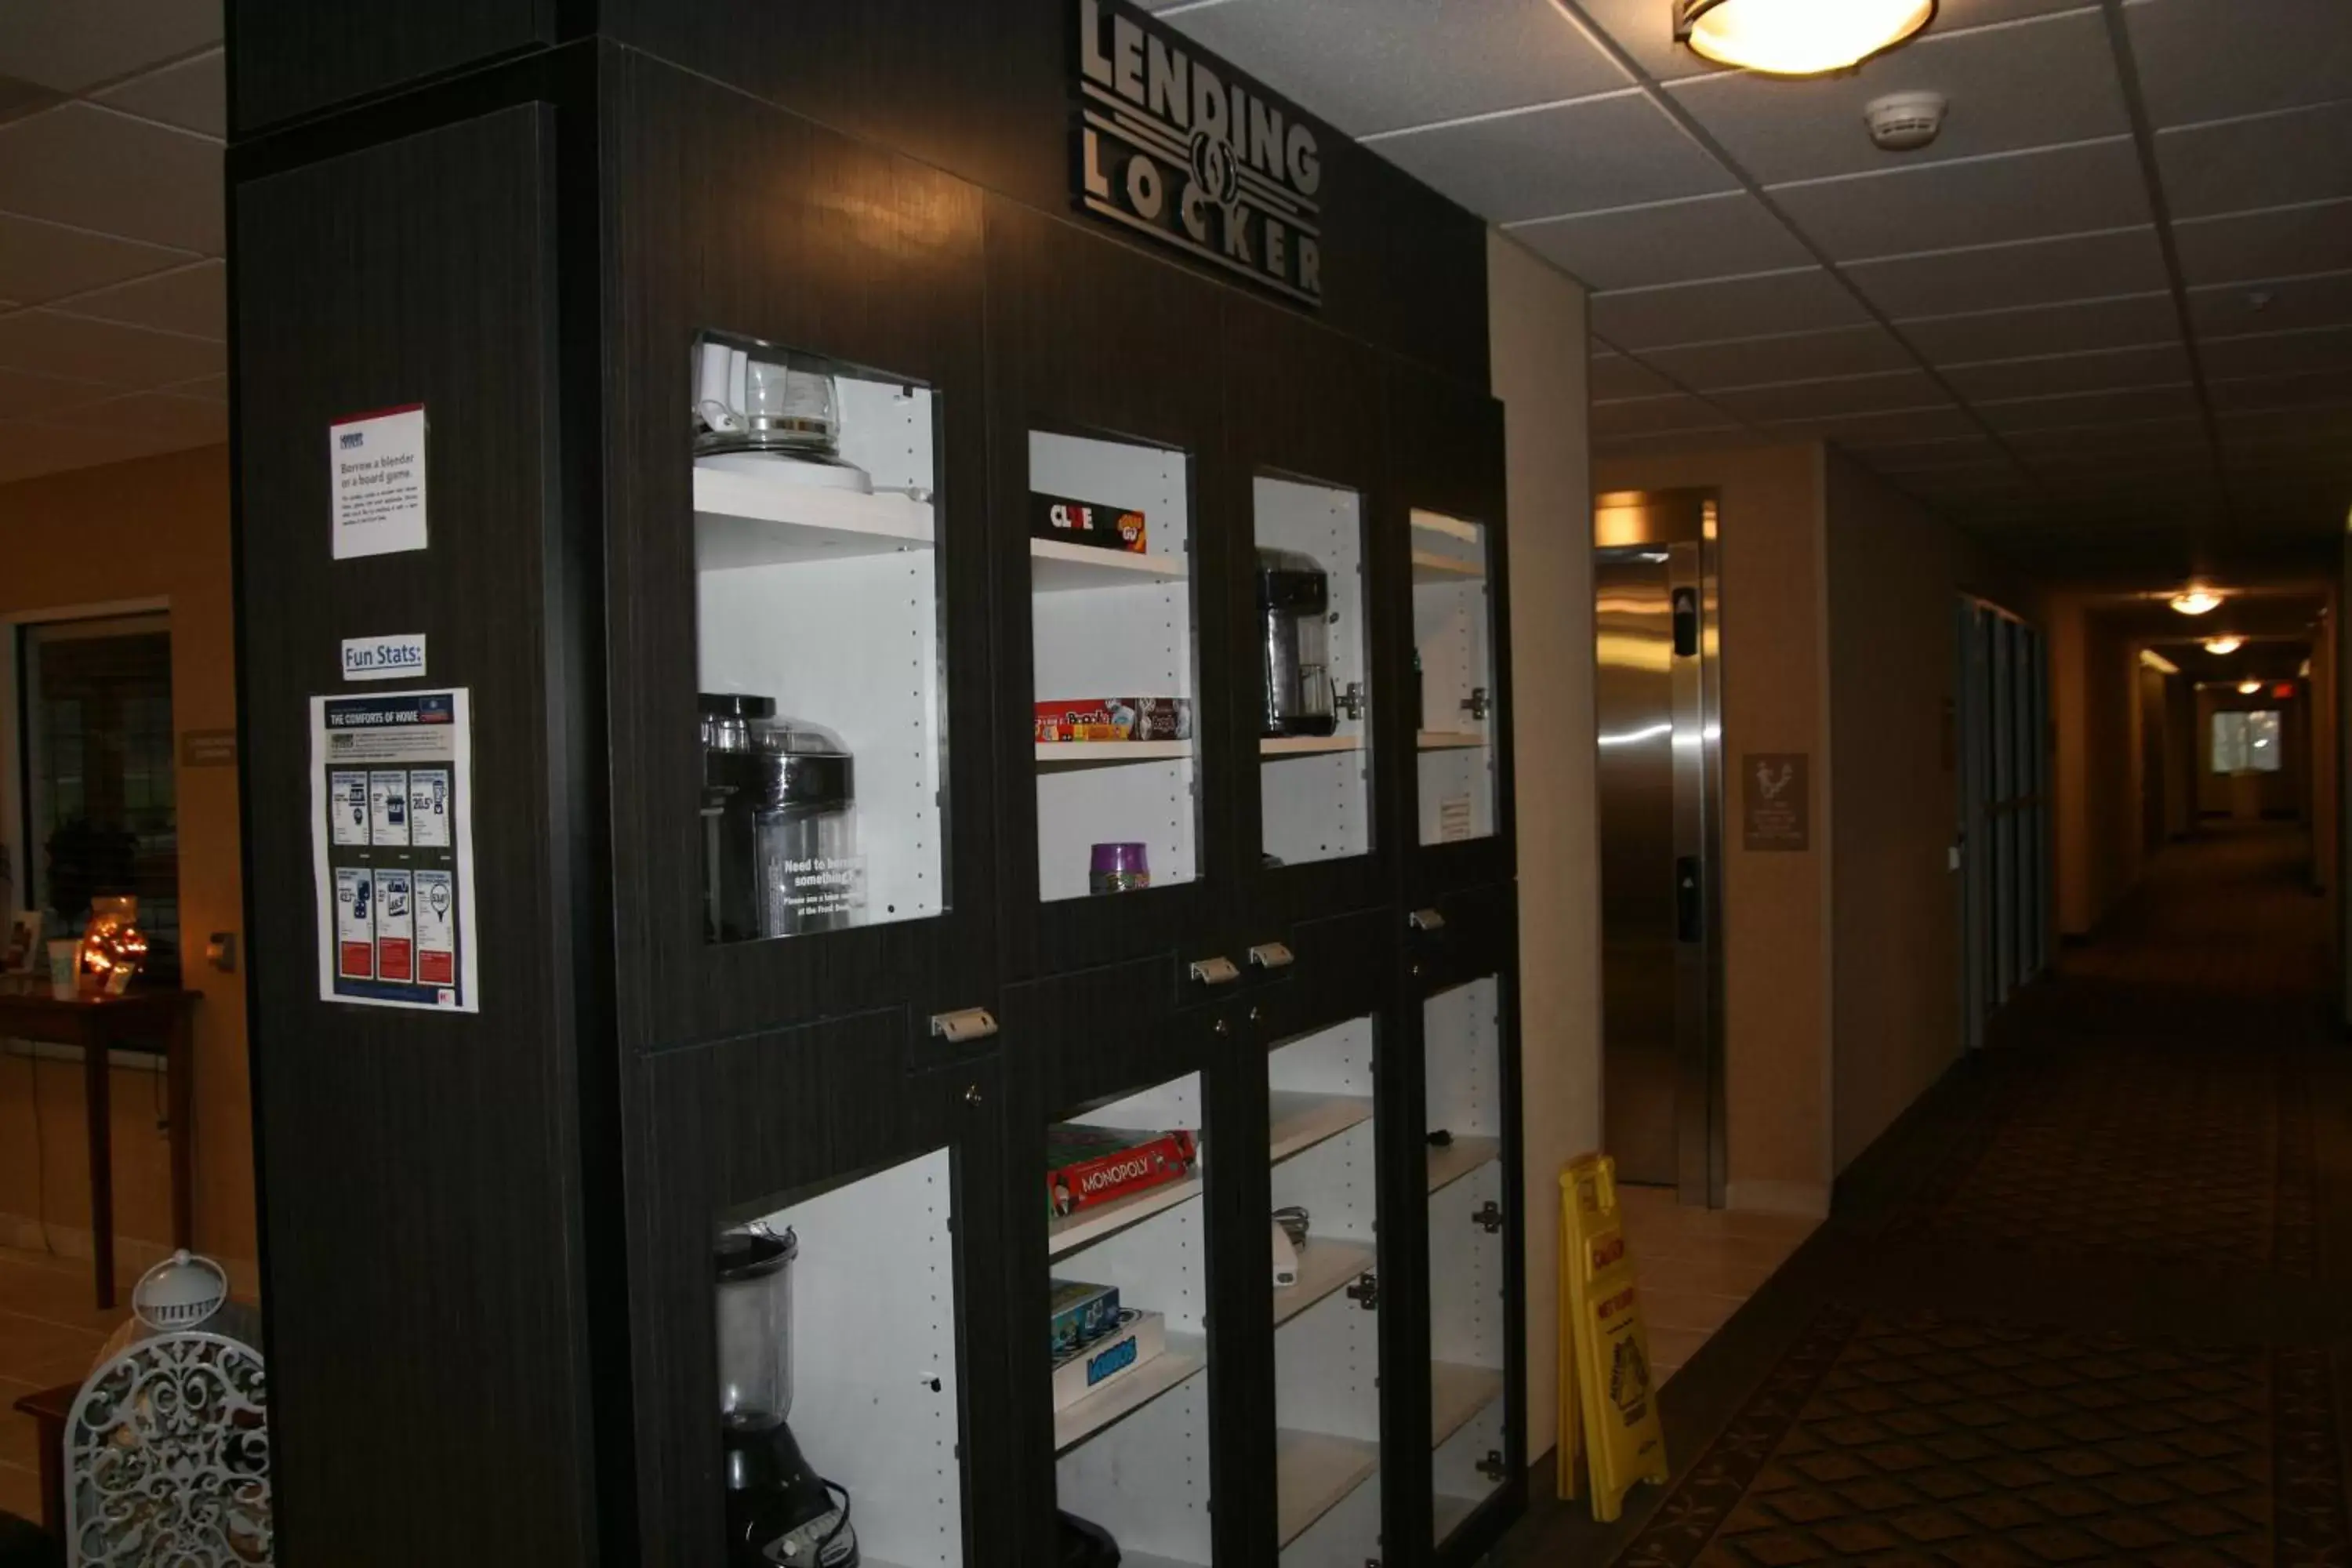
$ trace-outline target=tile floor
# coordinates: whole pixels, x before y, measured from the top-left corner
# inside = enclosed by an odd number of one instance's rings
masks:
[[[1821,1222],[1806,1216],[1682,1206],[1670,1188],[1623,1185],[1619,1195],[1641,1292],[1654,1371],[1661,1383],[1670,1378],[1810,1236]]]
[[[11,1248],[0,1248],[0,1509],[37,1521],[40,1512],[35,1422],[13,1409],[16,1400],[38,1390],[76,1380],[86,1373],[100,1345],[127,1315],[127,1310],[101,1311],[95,1307],[89,1263]]]

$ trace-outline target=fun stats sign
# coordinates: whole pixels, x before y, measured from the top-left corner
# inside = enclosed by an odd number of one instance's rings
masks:
[[[1321,244],[1325,132],[1290,105],[1236,78],[1145,16],[1109,0],[1077,0],[1079,117],[1076,195],[1082,208],[1309,306],[1319,306],[1323,295]]]

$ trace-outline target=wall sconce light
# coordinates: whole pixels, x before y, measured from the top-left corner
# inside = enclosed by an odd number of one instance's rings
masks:
[[[1868,58],[1908,41],[1935,19],[1938,0],[1673,0],[1675,38],[1707,60],[1771,75],[1811,76],[1853,68]]]

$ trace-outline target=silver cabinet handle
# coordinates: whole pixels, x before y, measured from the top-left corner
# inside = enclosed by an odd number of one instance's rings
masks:
[[[992,1013],[986,1007],[972,1007],[931,1016],[929,1022],[929,1035],[958,1044],[994,1037],[999,1031],[999,1026]]]
[[[1273,970],[1288,966],[1295,962],[1295,955],[1284,942],[1273,942],[1251,946],[1248,955],[1251,964],[1263,969]]]
[[[1194,961],[1189,966],[1189,978],[1204,985],[1214,986],[1229,984],[1240,978],[1240,970],[1229,958],[1220,955]]]
[[[1433,931],[1444,928],[1445,921],[1441,911],[1434,908],[1425,908],[1412,911],[1408,917],[1408,924],[1412,929],[1424,931]]]

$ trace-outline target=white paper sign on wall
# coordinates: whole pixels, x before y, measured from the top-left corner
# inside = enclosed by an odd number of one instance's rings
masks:
[[[332,554],[337,560],[426,549],[428,543],[426,496],[426,417],[425,405],[418,404],[338,419],[330,427],[331,493],[332,497]]]
[[[341,643],[341,669],[345,680],[375,680],[421,678],[426,674],[426,639],[425,634],[404,634],[372,637],[345,638]]]

